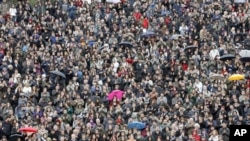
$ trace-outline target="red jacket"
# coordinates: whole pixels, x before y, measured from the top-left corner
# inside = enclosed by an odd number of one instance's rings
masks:
[[[196,132],[198,131],[194,130],[193,131],[192,137],[193,137],[195,141],[201,141],[201,136]]]
[[[146,29],[147,29],[149,25],[149,22],[147,18],[144,18],[142,22],[142,27]]]
[[[125,75],[128,73],[126,71],[122,70],[118,72],[118,77],[122,77],[120,76]]]
[[[181,65],[183,66],[182,67],[183,71],[186,71],[188,69],[188,65],[185,63]]]
[[[168,16],[165,20],[166,25],[170,24],[171,22],[171,20]]]
[[[201,139],[200,135],[196,134],[198,135],[193,135],[194,140],[197,141],[201,141]]]
[[[132,64],[133,64],[133,61],[135,60],[128,58],[126,60],[127,63]]]
[[[79,7],[83,7],[83,3],[82,0],[78,0],[76,1],[75,2],[75,6]]]
[[[140,14],[142,13],[137,12],[136,11],[133,15],[136,21],[139,21],[142,15]]]

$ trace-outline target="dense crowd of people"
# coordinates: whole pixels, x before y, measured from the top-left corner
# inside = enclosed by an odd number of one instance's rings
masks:
[[[250,56],[248,49],[250,49],[250,6],[248,2],[221,0],[82,0],[41,0],[32,6],[27,0],[22,0],[12,3],[6,0],[1,0],[0,35],[0,140],[5,141],[17,140],[38,141],[229,141],[229,125],[250,125],[250,108],[249,104],[250,88]],[[35,133],[21,132],[20,127],[31,127],[37,129]],[[244,79],[229,81],[228,78],[234,74],[244,75]]]

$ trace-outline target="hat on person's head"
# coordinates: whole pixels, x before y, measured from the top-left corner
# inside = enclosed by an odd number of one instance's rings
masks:
[[[42,78],[46,78],[46,74],[42,74],[42,76],[41,74]]]
[[[195,122],[194,127],[200,128],[200,126],[197,122],[196,124]]]
[[[10,69],[13,69],[13,66],[11,64],[7,66],[9,70]]]
[[[135,119],[136,117],[137,119],[137,113],[133,112],[135,113],[132,113],[131,118]]]

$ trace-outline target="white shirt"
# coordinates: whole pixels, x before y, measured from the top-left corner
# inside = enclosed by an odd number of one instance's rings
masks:
[[[188,29],[188,27],[186,26],[181,26],[179,27],[179,31],[183,36],[185,33]]]
[[[9,12],[11,16],[16,16],[17,11],[16,8],[11,8],[10,7]]]
[[[220,56],[218,49],[215,49],[211,50],[209,54],[212,59],[215,59],[216,56]]]
[[[103,60],[98,60],[96,63],[96,67],[99,69],[101,69],[103,62]]]
[[[210,136],[209,141],[219,141],[219,136],[218,135],[216,136]]]
[[[115,61],[113,70],[116,74],[118,67],[119,69],[119,64],[120,63],[116,62]]]
[[[153,86],[153,84],[154,84],[152,80],[148,80],[147,83],[148,84],[151,86]]]
[[[31,93],[32,90],[31,87],[23,87],[22,92],[25,93]]]
[[[197,83],[196,81],[195,86],[197,89],[198,87],[199,92],[202,92],[203,84],[200,82]]]
[[[13,79],[14,83],[18,83],[18,78],[22,77],[21,76],[18,72],[16,75],[15,73]]]
[[[122,63],[122,66],[126,68],[127,66],[128,68],[128,63],[126,61]]]

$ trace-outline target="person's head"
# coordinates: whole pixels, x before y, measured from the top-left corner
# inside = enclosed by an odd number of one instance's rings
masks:
[[[74,134],[71,134],[71,138],[72,140],[76,140],[77,138],[78,137]]]
[[[195,129],[199,129],[200,127],[200,126],[197,122],[194,126]]]
[[[59,141],[66,141],[67,138],[64,136],[60,136],[59,139]]]
[[[2,139],[2,141],[7,141],[7,137],[5,136],[3,136]]]
[[[43,92],[47,92],[47,88],[45,87],[43,87]]]
[[[223,128],[226,128],[227,127],[227,123],[225,122],[223,122],[222,125]]]
[[[213,130],[212,134],[213,136],[217,136],[218,135],[218,131],[217,130]]]
[[[134,139],[134,135],[132,134],[130,134],[129,137],[130,140]]]
[[[96,120],[96,124],[100,124],[100,119],[97,118]]]
[[[54,131],[58,131],[59,127],[58,129],[58,125],[54,125],[53,128]]]

